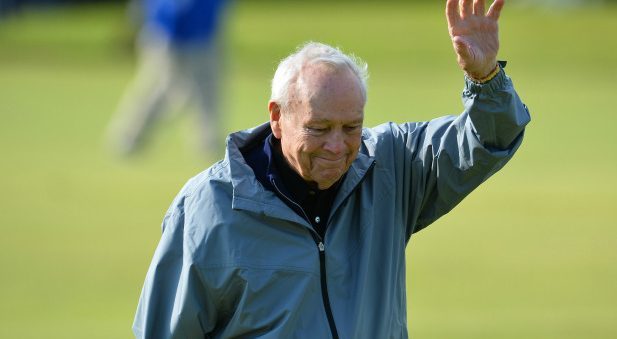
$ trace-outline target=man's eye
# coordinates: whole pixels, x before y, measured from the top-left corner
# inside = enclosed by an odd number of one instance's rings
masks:
[[[311,133],[322,133],[326,131],[327,130],[326,128],[318,127],[308,127],[305,129]]]
[[[360,125],[354,125],[350,126],[345,126],[345,130],[349,132],[355,132],[361,130],[362,126]]]

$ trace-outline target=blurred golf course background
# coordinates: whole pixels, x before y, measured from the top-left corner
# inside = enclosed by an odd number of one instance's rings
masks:
[[[533,115],[525,140],[512,162],[447,216],[413,237],[408,250],[408,300],[410,336],[415,339],[450,338],[617,338],[617,42],[617,7],[613,5],[553,7],[509,1],[502,15],[500,58],[510,61],[506,69]],[[163,122],[146,151],[132,159],[119,159],[110,154],[103,143],[104,129],[135,69],[131,30],[123,3],[28,9],[0,21],[0,338],[128,338],[143,279],[160,234],[160,223],[170,202],[187,179],[213,163],[221,154],[198,155],[190,146],[191,116]],[[371,74],[366,119],[367,127],[386,121],[418,121],[461,112],[460,93],[464,82],[448,38],[442,2],[325,2],[235,1],[225,23],[226,56],[224,90],[224,129],[229,132],[253,126],[266,120],[270,78],[278,61],[307,39],[336,45],[367,60]]]

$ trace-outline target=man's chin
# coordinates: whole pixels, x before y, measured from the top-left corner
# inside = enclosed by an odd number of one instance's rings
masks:
[[[335,170],[329,169],[327,170],[322,170],[322,171],[319,176],[319,180],[315,182],[317,182],[319,189],[323,190],[329,188],[341,178],[344,171],[340,170],[341,169]],[[329,172],[332,171],[331,173]]]
[[[317,183],[317,186],[319,190],[324,190],[328,189],[333,186],[336,181],[332,182],[328,181],[329,182],[325,182]]]

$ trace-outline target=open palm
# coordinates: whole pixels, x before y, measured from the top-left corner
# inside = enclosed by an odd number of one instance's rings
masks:
[[[496,66],[496,58],[499,47],[498,20],[505,0],[495,0],[485,14],[484,0],[447,0],[446,7],[446,14],[449,32],[460,67],[473,79],[481,79],[488,75]]]

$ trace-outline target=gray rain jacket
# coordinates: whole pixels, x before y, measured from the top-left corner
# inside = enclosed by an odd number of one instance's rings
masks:
[[[363,130],[361,149],[343,181],[332,208],[325,238],[321,239],[312,229],[309,222],[293,211],[272,192],[264,189],[239,151],[269,128],[268,124],[230,135],[225,158],[189,181],[174,200],[163,221],[163,234],[146,277],[134,324],[134,333],[141,338],[356,338],[407,338],[405,248],[411,234],[425,227],[449,211],[474,189],[507,162],[521,143],[524,127],[531,119],[502,69],[497,77],[482,86],[467,81],[463,96],[465,110],[461,115],[445,117],[422,123],[386,124]]]

